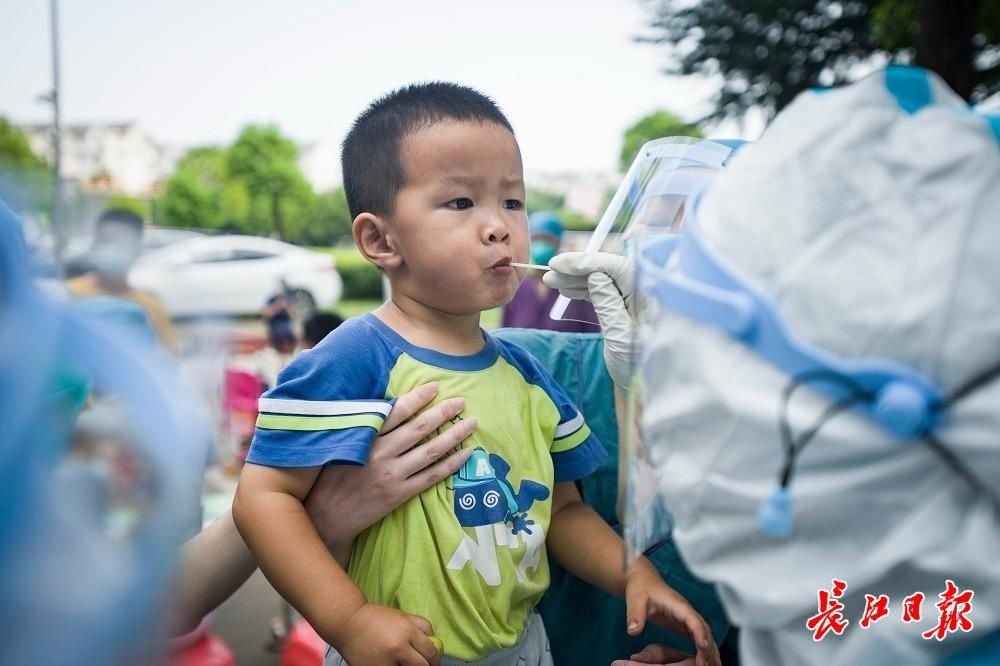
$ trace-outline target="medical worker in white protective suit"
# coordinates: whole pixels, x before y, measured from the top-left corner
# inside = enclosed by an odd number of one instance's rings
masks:
[[[972,112],[937,76],[915,68],[891,68],[842,89],[802,94],[777,117],[759,142],[745,147],[690,207],[679,243],[653,260],[630,261],[616,255],[568,253],[555,258],[545,282],[573,297],[589,292],[604,328],[608,369],[623,388],[637,367],[646,399],[639,418],[641,435],[658,465],[660,492],[674,519],[673,538],[692,572],[717,586],[731,620],[741,628],[740,656],[748,666],[790,664],[885,664],[1000,663],[1000,248],[1000,120]],[[838,606],[847,626],[814,640],[819,623],[809,619]],[[866,595],[887,596],[889,614],[863,628]],[[903,622],[904,599],[923,592],[920,621]],[[652,649],[643,663],[669,662]],[[942,631],[938,603],[950,611]],[[643,263],[637,288],[633,265]],[[947,580],[957,588],[946,603]]]

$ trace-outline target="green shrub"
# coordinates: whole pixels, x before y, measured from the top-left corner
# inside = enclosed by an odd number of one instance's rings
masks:
[[[312,249],[316,251],[330,254],[335,258],[337,270],[342,278],[344,286],[343,299],[382,299],[382,273],[373,265],[363,258],[355,247],[321,247]]]
[[[122,209],[127,210],[136,214],[143,219],[148,219],[150,214],[148,202],[142,199],[122,194],[113,194],[105,201],[104,205],[106,209]]]
[[[564,209],[558,212],[567,230],[576,231],[592,231],[596,226],[597,220],[591,219],[576,211]]]

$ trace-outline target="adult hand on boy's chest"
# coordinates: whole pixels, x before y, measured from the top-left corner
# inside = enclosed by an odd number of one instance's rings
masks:
[[[416,446],[423,438],[460,413],[465,405],[464,399],[455,397],[444,400],[426,411],[420,412],[437,394],[437,384],[431,383],[419,387],[399,397],[373,444],[366,466],[330,465],[325,467],[306,499],[305,505],[316,528],[326,543],[331,546],[351,541],[360,533],[407,500],[456,472],[472,453],[472,449],[464,449],[452,454],[448,454],[476,429],[476,418],[466,418],[424,444]]]

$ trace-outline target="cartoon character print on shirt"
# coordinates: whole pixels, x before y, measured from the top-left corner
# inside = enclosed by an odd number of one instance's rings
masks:
[[[452,477],[455,514],[462,527],[474,527],[499,523],[510,523],[513,536],[521,532],[531,534],[534,521],[528,519],[528,511],[536,500],[542,501],[548,498],[550,492],[546,486],[530,480],[523,480],[517,492],[507,479],[511,467],[500,455],[487,453],[481,446],[476,446],[471,456]]]
[[[510,549],[517,552],[514,572],[519,582],[524,582],[541,565],[545,539],[544,529],[528,518],[528,512],[535,502],[547,500],[551,492],[548,487],[540,483],[525,479],[516,490],[508,479],[511,468],[508,462],[498,454],[489,453],[479,442],[473,442],[473,454],[451,478],[454,512],[459,525],[474,531],[463,535],[446,565],[448,569],[461,570],[470,564],[489,586],[499,586],[502,582],[501,568],[499,564],[498,549]]]

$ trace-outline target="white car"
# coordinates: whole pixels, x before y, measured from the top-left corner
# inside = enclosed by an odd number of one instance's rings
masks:
[[[155,296],[172,317],[216,314],[231,315],[259,314],[270,298],[284,291],[290,295],[298,315],[307,316],[315,310],[333,307],[341,297],[343,284],[332,257],[276,240],[251,236],[228,235],[224,236],[204,236],[177,242],[141,256],[129,273],[130,284]]]
[[[157,227],[153,226],[144,228],[142,239],[142,253],[147,253],[155,251],[172,244],[196,238],[204,238],[205,234],[194,230],[165,227]]]

